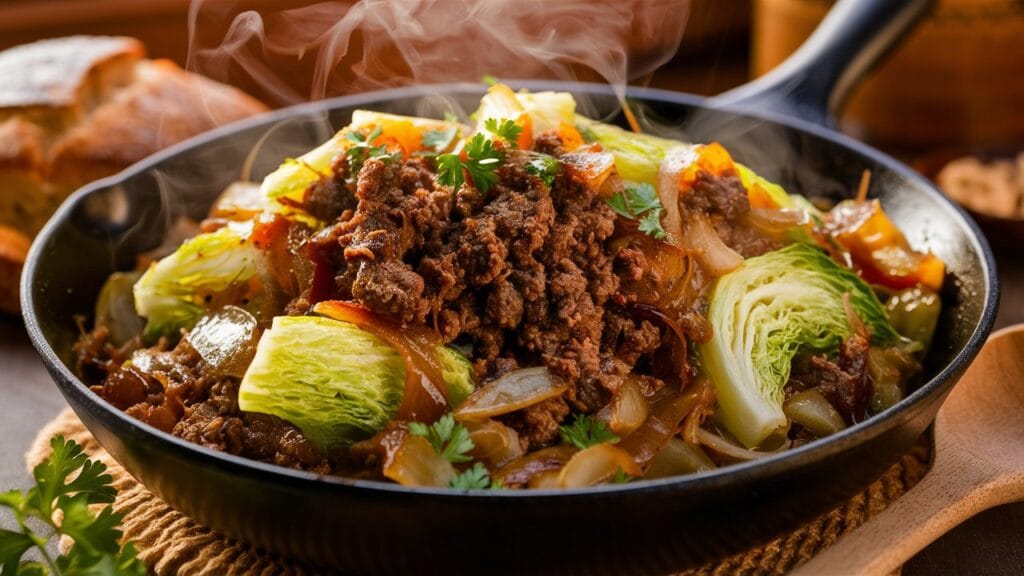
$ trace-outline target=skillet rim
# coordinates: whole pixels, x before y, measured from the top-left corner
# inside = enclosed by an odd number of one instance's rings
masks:
[[[308,490],[339,490],[371,496],[429,498],[440,503],[504,500],[549,500],[553,498],[580,500],[616,495],[625,497],[725,487],[764,477],[776,477],[826,459],[902,425],[914,416],[912,408],[935,394],[945,395],[975,357],[993,328],[998,307],[1000,288],[993,254],[977,223],[926,179],[887,154],[823,126],[776,113],[716,105],[712,99],[666,90],[628,86],[626,96],[763,121],[827,140],[899,175],[911,188],[925,192],[952,217],[961,221],[970,232],[971,251],[980,255],[986,291],[981,315],[964,347],[950,362],[896,405],[838,433],[780,453],[702,473],[574,489],[516,490],[459,490],[447,488],[405,487],[397,484],[316,474],[287,468],[221,452],[186,441],[133,418],[96,396],[60,359],[39,328],[33,291],[37,267],[57,230],[89,195],[118,185],[192,149],[246,130],[345,107],[369,106],[393,100],[443,94],[483,94],[487,85],[476,83],[449,83],[420,85],[362,93],[291,106],[220,127],[167,148],[113,175],[86,185],[67,198],[37,236],[27,257],[21,281],[21,302],[26,329],[35,348],[63,394],[75,396],[78,403],[106,422],[107,426],[119,439],[143,438],[162,451],[171,451],[199,465],[212,466],[228,474],[244,474],[255,482],[289,482]],[[578,94],[609,95],[613,91],[605,84],[535,80],[507,81],[511,86],[536,90],[561,90]]]

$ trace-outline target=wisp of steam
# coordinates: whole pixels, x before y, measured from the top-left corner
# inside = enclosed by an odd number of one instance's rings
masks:
[[[275,106],[403,85],[454,82],[479,82],[486,74],[502,78],[533,78],[608,82],[622,98],[627,83],[644,83],[653,71],[673,57],[678,49],[689,14],[690,0],[371,0],[321,2],[300,7],[280,8],[281,2],[260,2],[258,8],[240,12],[234,2],[192,0],[189,16],[189,69],[218,80],[238,85]]]

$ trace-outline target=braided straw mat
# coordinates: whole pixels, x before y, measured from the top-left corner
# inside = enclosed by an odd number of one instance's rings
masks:
[[[124,536],[133,543],[152,572],[158,575],[309,575],[323,573],[319,569],[302,565],[260,550],[203,526],[162,502],[131,476],[100,446],[70,409],[66,409],[39,432],[25,458],[30,470],[49,454],[49,438],[60,434],[79,443],[90,457],[103,461],[108,467],[118,493],[113,509],[122,515]],[[928,446],[921,443],[868,488],[837,509],[821,516],[804,526],[765,545],[685,573],[686,576],[751,575],[784,574],[882,510],[920,480],[927,469]]]

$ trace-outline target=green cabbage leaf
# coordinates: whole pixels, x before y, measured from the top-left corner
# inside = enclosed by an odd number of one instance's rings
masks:
[[[175,252],[152,264],[135,284],[133,290],[136,313],[148,320],[143,334],[150,340],[163,335],[172,336],[180,329],[189,328],[207,311],[208,305],[229,290],[245,291],[247,282],[263,272],[263,262],[261,253],[250,240],[254,223],[250,222],[233,222],[213,232],[200,234],[184,242]],[[239,300],[249,296],[240,292]]]
[[[257,346],[256,353],[243,378],[239,390],[239,408],[244,411],[274,415],[292,423],[321,450],[328,451],[368,437],[380,430],[393,418],[403,399],[405,383],[405,366],[401,355],[384,340],[347,322],[316,316],[274,317],[271,329],[264,332]],[[437,350],[441,360],[449,402],[455,406],[473,391],[472,369],[468,360],[455,350],[442,346]]]
[[[834,353],[842,341],[853,333],[843,301],[844,294],[849,294],[850,304],[869,332],[872,345],[884,346],[899,340],[874,292],[853,272],[838,265],[819,249],[803,244],[794,244],[776,251],[746,260],[740,268],[718,279],[711,292],[708,315],[714,331],[710,341],[699,346],[699,355],[705,370],[715,387],[722,421],[729,432],[748,447],[754,448],[788,423],[783,410],[784,390],[794,357],[807,353]]]

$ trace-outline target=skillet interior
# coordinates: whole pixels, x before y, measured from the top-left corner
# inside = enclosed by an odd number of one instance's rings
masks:
[[[329,137],[357,107],[439,116],[452,101],[471,110],[483,89],[475,84],[394,90],[296,107],[229,127],[179,145],[77,193],[61,209],[35,243],[24,277],[24,307],[29,333],[66,398],[94,434],[127,469],[168,502],[216,528],[264,546],[354,572],[408,571],[435,572],[474,568],[500,572],[535,570],[665,571],[699,563],[759,543],[831,507],[871,482],[921,434],[991,328],[998,297],[992,256],[973,223],[924,180],[875,151],[812,125],[759,118],[703,108],[699,99],[669,92],[636,90],[630,96],[693,141],[719,140],[741,161],[793,192],[838,198],[849,195],[866,167],[873,171],[873,190],[915,246],[929,248],[945,260],[953,276],[943,296],[946,305],[926,368],[930,379],[895,409],[829,438],[775,457],[701,475],[568,492],[485,492],[462,494],[316,476],[241,459],[191,445],[131,419],[91,394],[71,373],[71,344],[78,334],[73,317],[90,314],[100,286],[111,271],[133,267],[137,255],[162,243],[169,224],[182,215],[201,218],[216,195],[239,175],[251,150],[253,180],[269,172],[285,157],[298,155]],[[584,113],[614,110],[614,100],[605,86],[527,82],[533,89],[569,89],[585,96]]]

